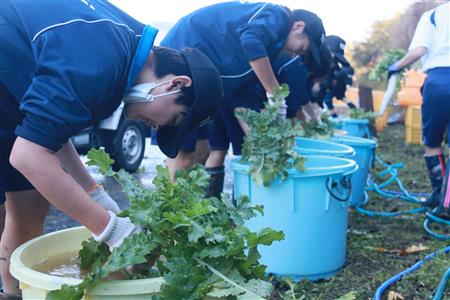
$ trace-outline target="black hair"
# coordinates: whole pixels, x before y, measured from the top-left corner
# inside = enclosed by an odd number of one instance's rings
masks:
[[[188,76],[192,79],[192,77],[187,64],[185,60],[179,51],[165,47],[161,47],[153,46],[152,48],[154,61],[152,64],[154,69],[155,75],[158,79],[169,74],[173,74],[177,76],[183,75]],[[189,108],[193,104],[194,100],[194,90],[192,85],[188,87],[182,87],[181,90],[182,91],[176,99],[175,103],[183,105]]]
[[[314,13],[311,12],[306,10],[300,9],[295,9],[291,11],[292,15],[293,22],[294,21],[304,21]]]
[[[291,20],[294,22],[299,21],[303,21],[306,23],[306,27],[314,26],[323,29],[323,25],[321,20],[318,16],[318,15],[310,11],[301,9],[296,9],[291,11]]]
[[[311,78],[318,79],[323,78],[327,75],[330,69],[332,61],[332,58],[329,49],[324,45],[322,45],[319,50],[320,58],[321,63],[318,65],[309,54],[306,58],[305,56],[304,64],[308,70],[310,79]]]
[[[303,21],[305,23],[304,32],[309,36],[310,42],[315,43],[318,48],[321,45],[325,36],[325,29],[323,25],[322,21],[319,16],[312,12],[305,10],[300,9],[292,10],[291,18],[293,22],[299,21]]]

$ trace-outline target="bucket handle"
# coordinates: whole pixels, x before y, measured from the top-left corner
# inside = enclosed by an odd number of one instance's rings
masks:
[[[337,200],[341,202],[345,202],[348,201],[351,195],[352,187],[351,180],[349,176],[345,176],[343,177],[342,177],[339,183],[332,178],[333,177],[328,177],[326,180],[325,185],[327,190],[329,194],[335,198]],[[337,189],[337,188],[339,184],[343,187],[348,190],[348,191],[345,196],[341,198],[340,196],[333,192],[333,189]]]
[[[366,137],[367,139],[371,139],[371,133],[369,128],[369,124],[367,125],[366,125],[364,130],[365,130]]]
[[[371,165],[371,169],[375,169],[376,153],[376,147],[373,148],[373,149]]]

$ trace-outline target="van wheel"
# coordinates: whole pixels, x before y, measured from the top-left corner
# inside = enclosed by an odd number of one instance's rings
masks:
[[[145,150],[145,139],[146,133],[145,126],[139,122],[123,119],[120,123],[117,131],[113,133],[112,143],[107,143],[110,147],[106,147],[111,156],[115,161],[113,165],[113,170],[123,169],[131,173],[136,171],[139,167],[143,158]]]

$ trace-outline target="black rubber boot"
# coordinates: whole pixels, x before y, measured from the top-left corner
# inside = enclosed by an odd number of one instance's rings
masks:
[[[0,299],[3,300],[22,300],[22,297],[19,293],[18,295],[12,294],[7,294],[2,291],[4,290],[0,290]]]
[[[441,201],[440,205],[443,210],[447,213],[449,214],[450,212],[450,196],[449,183],[450,179],[449,175],[450,165],[449,166],[450,161],[448,162],[447,163],[446,173],[445,178],[443,184],[441,196]]]
[[[220,198],[221,192],[222,194],[224,184],[225,170],[224,166],[220,166],[220,167],[209,168],[205,168],[206,172],[211,176],[210,180],[209,185],[206,190],[206,197],[213,197]]]
[[[432,189],[432,193],[430,197],[424,202],[424,205],[430,207],[436,207],[440,205],[441,199],[441,191],[443,183],[443,179],[445,170],[445,162],[443,154],[439,154],[441,155],[429,156],[424,157],[428,171],[431,183]]]
[[[349,109],[356,109],[356,106],[351,102],[346,102],[347,105]]]

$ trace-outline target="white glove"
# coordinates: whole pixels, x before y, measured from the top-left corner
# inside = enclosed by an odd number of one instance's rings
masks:
[[[118,205],[117,204],[109,195],[103,188],[101,185],[95,189],[88,194],[101,206],[107,210],[114,212],[116,214],[120,213],[121,211]]]
[[[277,117],[279,121],[285,121],[287,117],[287,105],[285,100],[283,98],[283,101],[279,111],[278,112]]]
[[[285,121],[287,116],[287,105],[285,99],[283,99],[282,102],[281,106],[277,114],[277,119],[280,121]],[[273,95],[266,93],[266,96],[268,100],[268,103],[273,106],[274,104],[274,102]]]
[[[92,234],[94,239],[99,242],[105,242],[109,247],[111,251],[115,248],[120,247],[123,243],[125,239],[133,235],[142,231],[141,227],[136,225],[131,222],[130,218],[126,217],[127,218],[117,217],[113,212],[109,211],[108,212],[110,215],[110,219],[106,227],[100,235]]]

